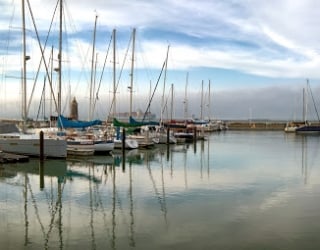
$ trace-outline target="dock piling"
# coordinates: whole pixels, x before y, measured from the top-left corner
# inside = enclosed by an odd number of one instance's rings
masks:
[[[44,159],[44,135],[43,131],[40,131],[40,161],[43,161]]]

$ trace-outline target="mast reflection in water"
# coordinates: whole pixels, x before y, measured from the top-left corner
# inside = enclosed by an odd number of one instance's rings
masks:
[[[65,161],[57,160],[45,160],[42,169],[38,160],[34,159],[27,163],[0,165],[0,244],[8,249],[183,249],[318,249],[320,245],[318,237],[320,226],[317,222],[320,216],[320,197],[319,145],[320,137],[314,136],[307,137],[279,132],[243,132],[229,131],[209,135],[207,140],[184,145],[157,146],[151,150],[126,151],[125,156],[118,152],[111,156],[69,159]]]

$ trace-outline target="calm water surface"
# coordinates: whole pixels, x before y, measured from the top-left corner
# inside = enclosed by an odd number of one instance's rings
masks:
[[[156,147],[152,150],[127,152],[124,160],[120,153],[110,157],[94,157],[87,159],[72,159],[65,161],[45,161],[43,168],[45,177],[41,178],[38,159],[24,164],[1,165],[0,173],[0,249],[269,249],[320,249],[320,243],[320,156],[319,152],[320,136],[300,136],[278,132],[241,132],[229,131],[225,133],[211,134],[207,141],[199,141],[195,144]]]

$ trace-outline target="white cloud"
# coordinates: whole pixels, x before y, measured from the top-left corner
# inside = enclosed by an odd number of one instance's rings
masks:
[[[191,70],[195,81],[200,84],[201,80],[213,77],[219,77],[218,88],[229,84],[231,88],[239,81],[234,77],[234,81],[223,79],[226,73],[218,73],[217,69],[227,70],[231,73],[235,72],[252,77],[257,76],[257,86],[260,76],[273,79],[272,87],[282,81],[287,82],[288,78],[299,79],[311,78],[320,79],[318,47],[320,22],[318,16],[320,2],[309,0],[304,1],[274,0],[267,1],[247,0],[239,2],[218,0],[212,1],[207,0],[171,1],[167,0],[155,1],[140,0],[136,1],[123,0],[106,2],[102,0],[89,1],[83,0],[65,1],[65,26],[68,31],[68,46],[64,45],[64,58],[77,74],[70,79],[72,71],[65,71],[65,81],[76,85],[72,87],[73,94],[85,94],[90,77],[92,35],[95,15],[98,14],[98,38],[96,51],[98,54],[100,70],[107,50],[108,37],[113,28],[117,28],[117,69],[120,69],[133,27],[137,27],[136,69],[159,72],[164,61],[168,44],[170,45],[168,72],[172,75]],[[20,13],[20,1],[2,1],[3,14],[0,18],[0,31],[5,39],[9,38],[8,32],[18,33],[21,26]],[[32,0],[31,5],[37,26],[42,37],[47,33],[57,1],[52,0],[48,1]],[[11,70],[20,71],[21,52],[17,51],[15,55],[1,55],[1,74],[7,74]],[[32,61],[40,60],[40,52],[33,40]],[[157,76],[148,76],[134,75],[141,82],[155,81]],[[111,81],[112,59],[109,53],[107,76],[106,81]],[[52,26],[57,37],[58,19],[57,12]],[[55,42],[55,58],[57,47],[57,38],[52,37],[48,46]],[[18,36],[16,41],[10,41],[9,46],[20,44],[21,40]],[[5,52],[7,43],[2,41],[0,50]],[[30,60],[27,65],[30,73],[33,69]],[[29,16],[26,22],[30,28],[31,21]],[[125,63],[125,69],[130,69],[130,63]],[[47,50],[46,57],[50,57]],[[176,79],[167,79],[172,82]],[[244,79],[241,84],[246,84]]]

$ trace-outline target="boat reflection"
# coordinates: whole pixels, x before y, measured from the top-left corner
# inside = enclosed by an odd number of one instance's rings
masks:
[[[40,175],[40,171],[39,167],[40,165],[40,161],[35,159],[31,159],[29,162],[23,163],[16,163],[8,164],[4,165],[0,171],[0,176],[8,176],[15,177],[20,173],[30,174],[35,175]],[[65,160],[50,160],[42,162],[44,167],[43,170],[43,174],[44,176],[53,177],[58,177],[59,179],[63,178],[66,174],[67,170],[67,164]]]
[[[24,231],[24,246],[32,245],[36,239],[32,239],[30,232],[34,232],[34,228],[38,228],[43,237],[44,249],[48,249],[48,245],[54,229],[56,228],[58,232],[58,236],[57,236],[59,247],[63,249],[62,218],[62,192],[64,184],[64,178],[67,172],[67,163],[63,160],[59,160],[40,162],[37,160],[32,159],[26,163],[6,164],[1,171],[1,176],[6,176],[5,181],[7,185],[12,185],[16,187],[22,188],[23,197]],[[35,188],[34,181],[40,177],[40,189]],[[44,178],[46,178],[46,183],[49,184],[47,189],[44,189]],[[38,200],[40,195],[43,199],[39,204]],[[43,216],[45,210],[49,216]],[[43,204],[47,204],[47,208],[45,209],[44,208]],[[13,248],[22,248],[18,245]],[[11,195],[16,196],[13,192]],[[20,243],[18,240],[16,244]]]
[[[311,171],[314,165],[316,164],[315,159],[318,153],[317,151],[318,151],[320,141],[320,137],[316,136],[308,136],[302,135],[300,139],[301,139],[301,173],[304,179],[304,184],[308,186],[311,176]]]
[[[46,160],[42,162],[37,159],[32,159],[27,163],[20,163],[8,165],[2,168],[0,172],[0,181],[15,188],[15,193],[12,197],[18,200],[22,189],[23,203],[22,208],[14,207],[16,213],[23,209],[23,224],[24,230],[23,234],[15,233],[16,243],[8,249],[18,249],[23,245],[28,248],[41,249],[57,248],[65,250],[78,244],[87,249],[95,249],[108,248],[115,249],[137,247],[137,228],[135,216],[139,218],[146,216],[137,201],[143,197],[152,208],[153,214],[158,210],[160,216],[155,218],[153,222],[160,226],[162,221],[164,230],[169,230],[169,213],[167,201],[167,188],[179,185],[180,174],[184,173],[185,183],[184,188],[188,189],[188,171],[192,164],[197,164],[202,178],[206,145],[201,143],[201,157],[194,162],[188,163],[187,154],[194,147],[187,145],[178,145],[162,146],[149,150],[140,149],[122,152],[116,152],[110,156],[73,157],[66,160]],[[1,224],[5,226],[2,219]]]
[[[297,151],[297,155],[299,155],[299,162],[301,162],[301,175],[303,178],[303,182],[306,186],[309,182],[311,175],[311,171],[312,167],[316,164],[316,159],[320,142],[320,138],[318,135],[310,134],[298,134],[286,133],[285,136],[286,141],[288,142],[292,141],[298,146]]]
[[[165,189],[164,175],[164,171],[163,167],[164,167],[162,156],[160,161],[161,169],[161,192],[156,184],[155,178],[152,173],[152,169],[151,168],[149,160],[146,165],[152,185],[154,191],[154,195],[158,202],[160,206],[160,209],[163,215],[164,219],[166,225],[168,225],[167,216],[166,194]]]

